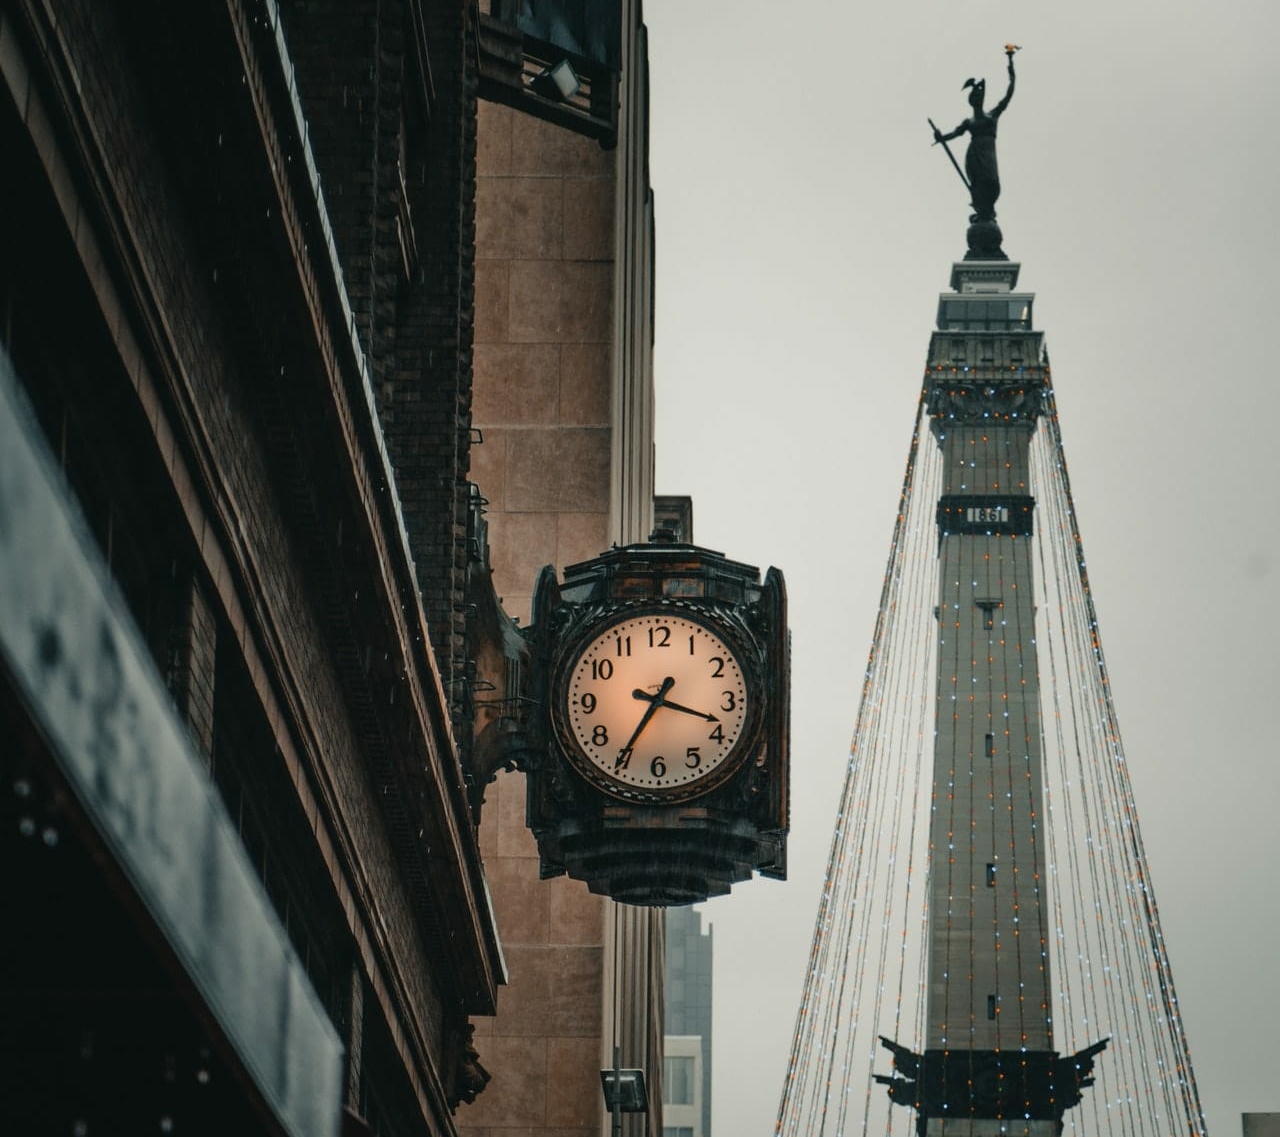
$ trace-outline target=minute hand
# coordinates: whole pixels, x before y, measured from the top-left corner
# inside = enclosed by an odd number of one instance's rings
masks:
[[[663,704],[667,708],[700,718],[710,722],[717,722],[721,720],[716,715],[696,710],[675,702],[666,699]]]
[[[665,698],[660,694],[656,697],[638,689],[632,692],[634,698],[645,701],[703,719],[710,722],[719,722],[718,716],[690,708],[684,705]]]

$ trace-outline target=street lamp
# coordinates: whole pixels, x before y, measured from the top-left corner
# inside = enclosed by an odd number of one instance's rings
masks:
[[[622,1125],[621,1118],[622,1113],[648,1113],[648,1102],[644,1071],[640,1069],[620,1069],[620,1047],[614,1046],[614,1068],[600,1072],[603,1095],[612,1117],[612,1132],[615,1137],[620,1137]]]

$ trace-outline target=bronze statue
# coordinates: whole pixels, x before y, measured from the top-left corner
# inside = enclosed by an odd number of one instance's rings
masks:
[[[995,223],[995,204],[1001,192],[996,151],[997,122],[1011,101],[1015,85],[1014,54],[1018,49],[1017,45],[1009,44],[1005,47],[1007,58],[1008,87],[1001,101],[987,113],[984,109],[985,79],[968,79],[963,86],[969,90],[968,100],[973,114],[953,130],[944,134],[929,120],[933,130],[935,143],[941,143],[970,192],[973,211],[970,220],[973,224],[970,234],[971,253],[983,248],[997,256],[1004,256],[999,252],[1000,236]],[[946,143],[964,133],[970,136],[963,173]]]

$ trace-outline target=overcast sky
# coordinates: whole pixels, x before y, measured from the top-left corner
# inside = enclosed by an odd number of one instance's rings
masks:
[[[1273,0],[1014,0],[766,3],[743,0],[647,0],[652,90],[651,175],[657,200],[657,490],[693,496],[696,540],[739,560],[783,569],[790,593],[793,646],[793,807],[789,882],[756,881],[702,907],[716,934],[714,1134],[765,1137],[774,1123],[938,295],[964,250],[968,197],[927,128],[929,116],[947,131],[967,116],[962,81],[987,76],[990,106],[1004,89],[1004,43],[1019,43],[1017,94],[1000,124],[1001,226],[1047,342],[1094,596],[1152,873],[1210,1133],[1235,1137],[1241,1111],[1280,1111],[1274,1028],[1280,1017],[1280,875],[1275,857],[1280,774],[1272,717],[1277,703],[1280,559],[1275,474],[1277,196],[1280,167],[1280,5]]]

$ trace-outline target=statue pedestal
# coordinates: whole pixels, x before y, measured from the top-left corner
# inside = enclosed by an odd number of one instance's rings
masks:
[[[1007,256],[1002,249],[1002,233],[998,225],[993,219],[989,221],[975,221],[971,223],[967,232],[968,250],[965,255],[965,260],[1006,260]]]

